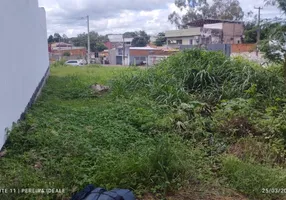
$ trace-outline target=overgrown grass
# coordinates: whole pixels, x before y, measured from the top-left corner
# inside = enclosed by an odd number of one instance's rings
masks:
[[[176,54],[165,60],[155,67],[147,70],[132,68],[108,67],[64,67],[52,68],[52,74],[39,100],[28,113],[25,120],[13,129],[6,147],[8,154],[0,160],[0,183],[7,188],[20,188],[28,186],[32,188],[66,188],[66,194],[55,195],[13,194],[2,195],[7,199],[63,199],[90,183],[110,189],[116,187],[129,188],[135,191],[139,198],[143,193],[154,193],[163,198],[172,192],[182,188],[202,188],[209,187],[230,188],[252,199],[282,199],[283,195],[263,194],[262,188],[285,187],[286,145],[285,111],[286,105],[286,86],[278,67],[265,69],[254,63],[241,59],[229,59],[219,53],[193,50]],[[95,95],[89,87],[96,83],[111,85],[111,92],[100,97]]]
[[[253,164],[245,163],[241,161],[235,157],[226,157],[223,162],[223,168],[222,172],[223,176],[227,177],[228,180],[232,187],[236,188],[239,191],[248,194],[251,199],[286,199],[285,189],[286,187],[286,171],[279,169],[273,169],[258,165]]]
[[[195,50],[179,53],[162,62],[155,68],[130,76],[121,77],[113,81],[113,91],[116,96],[124,96],[131,99],[135,96],[147,96],[151,99],[173,110],[172,122],[174,131],[204,151],[215,168],[225,170],[218,177],[223,180],[228,177],[224,184],[233,183],[231,186],[249,197],[256,199],[276,198],[275,194],[262,194],[261,188],[273,186],[285,187],[283,176],[278,185],[274,183],[275,178],[268,180],[271,175],[280,176],[276,167],[286,167],[286,129],[283,121],[286,119],[285,111],[286,105],[286,85],[280,72],[281,66],[270,67],[266,69],[252,62],[240,58],[230,59],[219,53]],[[237,166],[237,171],[233,170],[230,162],[222,162],[220,155],[224,152],[235,155],[235,151],[227,151],[228,148],[241,147],[241,138],[246,138],[244,149],[240,149],[239,156],[245,163],[238,161],[232,165]],[[267,146],[267,149],[261,148],[264,152],[259,153],[252,150],[251,145]],[[239,172],[243,173],[244,167],[249,169],[248,174],[253,172],[252,176],[242,176]],[[264,173],[265,179],[256,172],[261,169]],[[261,143],[251,143],[251,138]],[[281,173],[286,173],[284,169],[280,169]],[[248,184],[247,179],[254,181]],[[257,164],[257,168],[251,166]]]
[[[215,52],[208,52],[197,50],[192,51],[188,51],[174,55],[171,59],[167,59],[159,64],[158,66],[147,71],[142,71],[140,75],[135,74],[132,78],[126,77],[122,77],[114,82],[114,89],[117,95],[121,95],[125,93],[140,90],[142,93],[152,97],[160,102],[168,103],[179,102],[187,102],[190,98],[190,93],[195,95],[204,101],[215,104],[223,99],[230,99],[240,97],[248,98],[250,95],[246,91],[256,84],[257,93],[261,94],[261,101],[266,97],[268,101],[274,99],[278,96],[284,95],[285,87],[282,77],[278,76],[270,70],[263,69],[258,65],[245,60],[239,59],[232,60],[227,58],[222,54]]]
[[[120,68],[87,68],[66,67],[52,69],[51,75],[40,98],[28,113],[25,120],[15,126],[6,145],[7,155],[0,160],[0,183],[3,188],[65,188],[66,193],[57,195],[42,195],[29,193],[25,194],[1,194],[1,199],[64,199],[88,184],[92,184],[110,189],[116,187],[129,188],[135,191],[139,197],[145,192],[156,192],[163,195],[168,191],[181,187],[185,181],[200,179],[197,175],[204,169],[204,153],[190,146],[186,141],[166,129],[170,123],[169,119],[164,121],[164,116],[169,115],[170,111],[160,107],[156,102],[144,97],[131,100],[121,99],[115,99],[109,95],[102,97],[95,97],[90,90],[89,86],[95,83],[108,84],[110,79],[121,74],[127,74],[138,73],[136,69]]]

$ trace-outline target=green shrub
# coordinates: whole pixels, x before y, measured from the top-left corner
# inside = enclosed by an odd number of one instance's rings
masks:
[[[66,66],[65,65],[65,60],[58,60],[60,61],[56,61],[52,63],[50,67],[53,68],[57,68]]]
[[[248,61],[241,59],[232,59],[226,58],[223,54],[216,52],[208,52],[200,50],[190,50],[178,53],[163,61],[151,69],[143,71],[137,75],[120,77],[113,81],[114,94],[116,95],[140,93],[151,97],[161,103],[185,102],[190,100],[189,94],[194,94],[203,101],[214,104],[223,99],[242,98],[249,98],[250,94],[245,92],[256,84],[256,92],[255,96],[263,103],[267,97],[267,100],[273,100],[279,96],[285,96],[285,86],[283,78],[272,72]]]
[[[67,57],[71,56],[71,53],[69,52],[65,52],[64,51],[63,56],[67,56]]]

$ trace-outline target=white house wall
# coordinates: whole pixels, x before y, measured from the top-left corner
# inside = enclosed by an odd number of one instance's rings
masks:
[[[194,28],[184,29],[176,30],[172,30],[166,31],[165,35],[166,35],[167,38],[178,37],[186,37],[200,35],[201,29],[200,27],[192,27]]]
[[[193,37],[186,37],[182,38],[182,45],[191,45],[190,41],[191,39],[193,43],[192,44],[192,45],[196,45],[200,43],[199,40],[200,42],[200,36],[195,36]]]
[[[6,139],[5,128],[11,128],[12,123],[17,121],[20,117],[21,113],[23,113],[33,94],[46,72],[49,66],[47,38],[46,17],[45,10],[38,7],[38,0],[0,0],[0,24],[1,30],[0,35],[1,41],[0,56],[1,60],[0,71],[0,91],[1,95],[0,102],[0,148],[2,147]]]
[[[204,24],[203,28],[210,29],[221,29],[222,31],[223,27],[223,23],[217,23],[213,24]]]
[[[191,45],[190,41],[192,40],[192,45],[196,45],[200,44],[200,36],[194,36],[190,37],[183,37],[171,38],[167,38],[168,42],[170,40],[174,40],[174,41],[178,40],[182,40],[182,45]],[[173,44],[169,42],[168,43],[168,47],[173,48],[179,48],[180,45],[178,44]]]

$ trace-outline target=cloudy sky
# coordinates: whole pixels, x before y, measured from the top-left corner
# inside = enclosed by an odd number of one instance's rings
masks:
[[[174,11],[178,11],[174,3],[174,0],[39,0],[39,5],[45,8],[47,13],[48,33],[49,35],[59,31],[60,34],[66,34],[68,37],[75,36],[80,33],[86,32],[86,21],[80,18],[89,15],[90,17],[90,29],[100,33],[100,34],[117,33],[122,33],[128,31],[133,31],[144,30],[149,34],[153,34],[170,29],[176,28],[168,22],[168,15]],[[253,10],[254,6],[263,6],[263,0],[240,0],[241,6],[245,12],[252,10],[257,13],[257,10]],[[281,16],[281,13],[276,8],[270,7],[262,9],[262,18],[269,17]]]

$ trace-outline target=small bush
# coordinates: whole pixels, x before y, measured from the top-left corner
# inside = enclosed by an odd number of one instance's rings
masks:
[[[249,98],[250,94],[245,92],[256,84],[256,98],[259,98],[261,104],[266,98],[273,101],[277,96],[285,96],[284,92],[286,88],[282,77],[278,76],[270,71],[248,61],[241,59],[232,59],[226,58],[223,54],[215,52],[208,52],[200,50],[188,50],[174,55],[163,61],[151,69],[143,71],[135,76],[129,76],[121,77],[113,81],[114,91],[116,95],[122,94],[123,90],[127,94],[141,93],[149,96],[161,103],[186,102],[190,99],[189,94],[194,94],[205,102],[215,104],[224,99],[243,98]]]
[[[68,57],[72,55],[71,54],[70,52],[64,52],[63,55],[64,56]]]
[[[57,68],[66,66],[65,65],[65,60],[58,60],[60,61],[56,61],[52,63],[50,67],[53,68]]]

